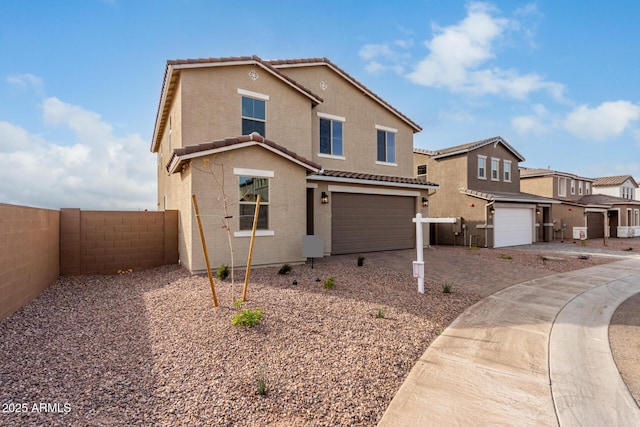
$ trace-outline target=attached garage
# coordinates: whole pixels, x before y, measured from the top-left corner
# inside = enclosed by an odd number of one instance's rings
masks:
[[[416,197],[389,195],[332,192],[331,197],[331,254],[342,254],[391,250],[410,249],[415,247],[415,225],[411,222],[415,214]]]
[[[532,208],[500,207],[496,207],[494,215],[494,248],[529,244],[533,243],[533,214],[534,210]]]
[[[603,213],[599,212],[587,212],[587,228],[588,226],[587,234],[588,238],[592,239],[604,237],[604,217]]]

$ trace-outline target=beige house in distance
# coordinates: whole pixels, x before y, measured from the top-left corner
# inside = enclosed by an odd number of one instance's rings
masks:
[[[322,254],[341,254],[410,248],[415,247],[415,226],[411,220],[418,212],[427,215],[427,201],[438,185],[413,177],[413,134],[422,130],[419,126],[326,58],[266,61],[253,56],[167,61],[151,148],[158,161],[158,208],[179,210],[179,248],[181,264],[193,272],[206,269],[192,202],[193,193],[197,198],[212,267],[230,263],[231,258],[224,221],[228,220],[236,267],[246,264],[256,198],[260,193],[262,200],[252,264],[263,265],[304,262],[303,237],[311,234],[322,238]]]
[[[521,192],[518,164],[525,158],[500,136],[437,150],[414,149],[414,172],[418,178],[438,182],[441,188],[429,198],[429,212],[432,217],[456,217],[460,219],[454,224],[432,224],[430,239],[432,244],[475,245],[482,247],[502,247],[529,244],[546,239],[544,235],[539,237],[538,232],[548,217],[551,205],[559,202],[548,198]]]

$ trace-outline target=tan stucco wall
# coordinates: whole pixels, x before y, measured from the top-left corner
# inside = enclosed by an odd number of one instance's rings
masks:
[[[270,96],[266,103],[266,137],[306,158],[311,158],[311,119],[312,105],[309,98],[294,90],[290,86],[263,69],[252,65],[240,65],[238,66],[195,68],[181,71],[182,93],[182,110],[189,113],[182,116],[182,145],[187,146],[238,136],[242,134],[241,103],[242,95],[237,92],[241,89]],[[255,81],[248,75],[251,70],[258,72],[258,77]]]
[[[551,176],[545,176],[541,177],[522,178],[520,182],[520,187],[522,192],[533,194],[545,197],[554,198],[554,178]]]
[[[160,146],[157,153],[157,165],[158,175],[157,187],[158,195],[157,210],[164,210],[164,195],[168,196],[168,204],[167,209],[175,209],[176,204],[172,200],[175,196],[173,185],[166,169],[166,165],[170,160],[174,149],[182,147],[182,98],[181,100],[182,86],[179,79],[176,88],[176,92],[169,110],[169,115],[171,123],[171,138],[169,138],[169,119],[167,119],[167,124],[163,133]]]
[[[304,168],[296,165],[281,157],[259,147],[251,147],[206,157],[209,161],[208,165],[201,159],[196,159],[182,175],[189,173],[185,180],[193,180],[193,191],[197,198],[205,235],[211,268],[215,270],[222,264],[232,265],[226,230],[222,228],[224,213],[221,186],[223,175],[225,192],[231,204],[228,213],[234,217],[230,220],[231,234],[239,229],[238,184],[238,175],[234,175],[234,168],[256,169],[274,172],[274,177],[270,178],[269,229],[274,231],[275,235],[256,237],[252,261],[253,266],[274,264],[303,262],[302,253],[302,238],[306,233],[306,172]],[[184,199],[181,211],[184,216],[190,215],[190,228],[183,228],[192,232],[183,238],[187,253],[181,253],[181,261],[185,267],[192,271],[205,271],[205,265],[197,223],[189,199],[189,207]],[[250,237],[232,237],[235,267],[246,266]],[[202,170],[213,165],[213,171],[207,174]],[[187,219],[180,223],[186,227]]]
[[[312,138],[312,160],[329,170],[338,170],[407,177],[413,176],[412,163],[413,141],[413,129],[394,114],[373,100],[326,66],[315,66],[313,67],[283,68],[279,70],[309,88],[323,98],[324,102],[314,108],[312,117],[313,125],[311,132]],[[318,156],[319,150],[319,123],[318,112],[339,116],[346,119],[343,126],[343,154],[345,160],[330,159]],[[375,125],[397,129],[396,138],[396,166],[382,165],[376,164],[377,156],[377,132]],[[321,89],[320,82],[326,82],[326,90]]]
[[[59,267],[60,215],[58,211],[3,204],[0,204],[0,319],[5,318],[35,298],[57,280],[60,271]]]

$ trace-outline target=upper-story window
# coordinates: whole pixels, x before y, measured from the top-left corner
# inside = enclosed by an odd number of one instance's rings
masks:
[[[499,176],[499,166],[500,160],[492,157],[491,162],[491,180],[495,181],[499,181],[500,177]]]
[[[575,195],[575,180],[572,179],[570,182],[570,191],[571,195]]]
[[[559,179],[558,177],[558,196],[561,197],[566,197],[566,192],[567,182],[566,184],[567,179],[565,178],[560,177]]]
[[[320,154],[343,159],[343,122],[345,122],[345,118],[322,113],[318,113],[320,120]]]
[[[269,96],[241,89],[238,89],[238,93],[242,95],[241,107],[242,121],[242,134],[247,135],[256,132],[266,138],[266,103],[269,99]]]
[[[398,129],[394,129],[376,125],[377,133],[377,162],[395,164],[396,159],[395,140],[395,135]]]
[[[487,157],[485,156],[478,155],[478,178],[481,179],[486,179],[486,165]]]
[[[578,181],[578,194],[581,195],[583,194],[583,183],[582,181]]]
[[[504,160],[503,163],[503,180],[506,182],[511,182],[511,164],[512,162],[508,160]]]
[[[586,182],[585,185],[585,194],[588,195],[591,193],[591,184],[588,182]]]
[[[427,178],[427,166],[426,164],[422,164],[417,166],[416,176],[421,179],[426,180]]]

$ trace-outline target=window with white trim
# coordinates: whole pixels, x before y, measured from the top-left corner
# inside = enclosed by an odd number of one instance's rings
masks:
[[[570,181],[570,191],[571,195],[575,195],[575,181],[576,180],[572,179]]]
[[[486,179],[486,162],[487,158],[486,156],[478,155],[478,178],[481,179]]]
[[[266,138],[266,100],[254,98],[247,96],[242,96],[242,135],[248,135],[255,132]]]
[[[582,181],[578,181],[578,194],[581,195],[583,194],[583,183]]]
[[[328,119],[326,118],[320,118],[320,153],[335,156],[343,156],[343,125],[342,121]]]
[[[567,178],[559,177],[558,180],[558,196],[561,197],[566,197]]]
[[[499,166],[500,160],[496,158],[492,158],[491,161],[491,180],[495,181],[499,181]]]
[[[503,180],[506,182],[511,182],[511,166],[512,162],[508,160],[504,160],[503,163]]]
[[[377,129],[377,161],[380,162],[391,163],[395,163],[396,158],[395,155],[395,132],[385,130]]]
[[[258,195],[261,197],[257,228],[259,230],[267,230],[269,223],[269,178],[263,177],[239,176],[238,180],[239,184],[239,230],[252,230],[254,214]]]
[[[591,186],[590,182],[586,182],[585,185],[585,194],[588,195],[591,193]]]
[[[634,211],[634,226],[639,226],[640,224],[640,210],[636,209]]]
[[[417,171],[416,175],[417,177],[426,179],[427,177],[427,164],[417,165]]]

